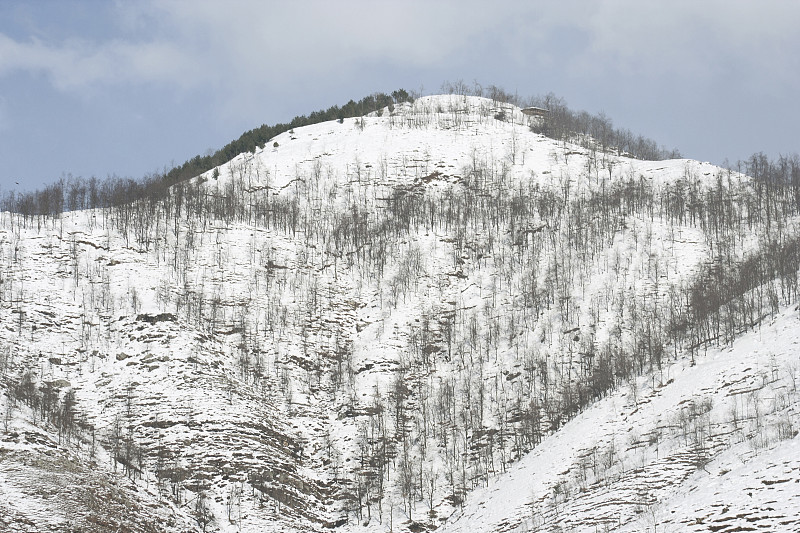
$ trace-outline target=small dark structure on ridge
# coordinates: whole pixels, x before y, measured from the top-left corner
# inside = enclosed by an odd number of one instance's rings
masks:
[[[521,108],[521,112],[527,116],[532,117],[538,117],[545,118],[549,112],[549,110],[543,108],[535,107],[527,107],[522,109]]]

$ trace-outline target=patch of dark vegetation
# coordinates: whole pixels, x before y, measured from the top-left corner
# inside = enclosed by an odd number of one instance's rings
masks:
[[[137,315],[137,321],[141,321],[146,322],[150,324],[154,324],[160,322],[173,322],[177,321],[177,317],[171,313],[162,313],[157,315],[147,314],[141,314]]]

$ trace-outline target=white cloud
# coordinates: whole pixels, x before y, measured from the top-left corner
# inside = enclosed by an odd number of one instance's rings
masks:
[[[164,83],[186,88],[211,85],[226,92],[255,91],[349,75],[366,64],[381,64],[390,67],[444,69],[454,62],[468,69],[471,60],[463,53],[484,54],[475,61],[508,63],[510,68],[533,68],[544,63],[558,66],[580,78],[616,73],[629,76],[714,78],[723,69],[740,68],[744,76],[770,77],[772,82],[791,84],[798,82],[800,38],[792,25],[800,16],[800,3],[773,1],[645,2],[628,0],[544,2],[424,1],[412,0],[399,4],[369,1],[332,2],[328,1],[283,2],[198,0],[190,2],[173,0],[144,3],[117,2],[114,25],[127,37],[101,41],[74,39],[52,43],[35,39],[15,40],[0,33],[0,75],[22,70],[45,73],[57,88],[76,91],[99,84]],[[564,34],[582,37],[577,44],[559,41]],[[497,50],[476,50],[476,42],[497,46]]]
[[[583,17],[575,17],[575,24],[590,34],[591,46],[575,61],[574,68],[594,70],[606,69],[650,77],[673,77],[677,74],[687,78],[697,77],[699,81],[718,76],[726,69],[735,68],[745,77],[769,77],[772,84],[778,78],[784,82],[797,81],[800,35],[794,26],[800,15],[800,3],[773,1],[758,2],[722,0],[705,1],[639,2],[611,0],[589,4]]]
[[[191,64],[175,44],[167,42],[135,43],[119,41],[110,41],[97,46],[83,40],[73,39],[54,45],[46,43],[34,38],[27,42],[18,42],[0,33],[0,74],[22,71],[47,74],[54,86],[63,90],[81,89],[100,83],[121,83],[159,81],[184,82],[191,73],[186,67]]]
[[[153,36],[143,41],[117,39],[100,42],[78,39],[50,44],[34,37],[24,42],[0,34],[0,74],[22,70],[47,74],[59,89],[76,89],[99,83],[170,82],[184,86],[218,80],[221,85],[243,83],[271,84],[285,81],[278,78],[308,77],[309,73],[326,73],[349,69],[363,61],[381,61],[419,67],[436,66],[477,33],[486,30],[486,22],[464,3],[449,2],[431,3],[414,2],[392,9],[388,3],[362,2],[226,2],[197,1],[193,2],[156,2],[149,4],[118,4],[118,20],[114,22],[127,33],[139,31]]]

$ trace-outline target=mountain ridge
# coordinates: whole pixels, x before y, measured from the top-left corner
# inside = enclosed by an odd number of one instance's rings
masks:
[[[699,361],[709,343],[729,342],[797,299],[796,209],[791,181],[766,191],[748,176],[689,160],[649,162],[631,159],[584,140],[584,147],[535,134],[519,108],[478,96],[430,96],[364,116],[285,131],[264,147],[172,187],[170,194],[103,209],[68,212],[49,217],[2,213],[2,349],[7,413],[16,401],[85,450],[91,433],[109,452],[100,468],[120,470],[159,499],[173,499],[200,528],[228,531],[425,529],[460,527],[457,518],[473,493],[514,467],[597,401],[643,374],[665,384],[664,370],[679,360]],[[795,417],[796,395],[785,412]]]

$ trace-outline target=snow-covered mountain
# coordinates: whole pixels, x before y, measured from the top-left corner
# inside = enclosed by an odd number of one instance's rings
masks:
[[[797,530],[800,486],[798,447],[798,242],[796,189],[691,160],[639,161],[584,140],[579,145],[535,135],[520,108],[486,98],[449,95],[425,97],[360,118],[301,127],[161,195],[102,209],[36,216],[3,213],[0,222],[0,346],[4,423],[0,447],[0,524],[15,531],[183,531],[188,528],[211,531],[687,531]],[[139,509],[134,520],[121,509]]]

